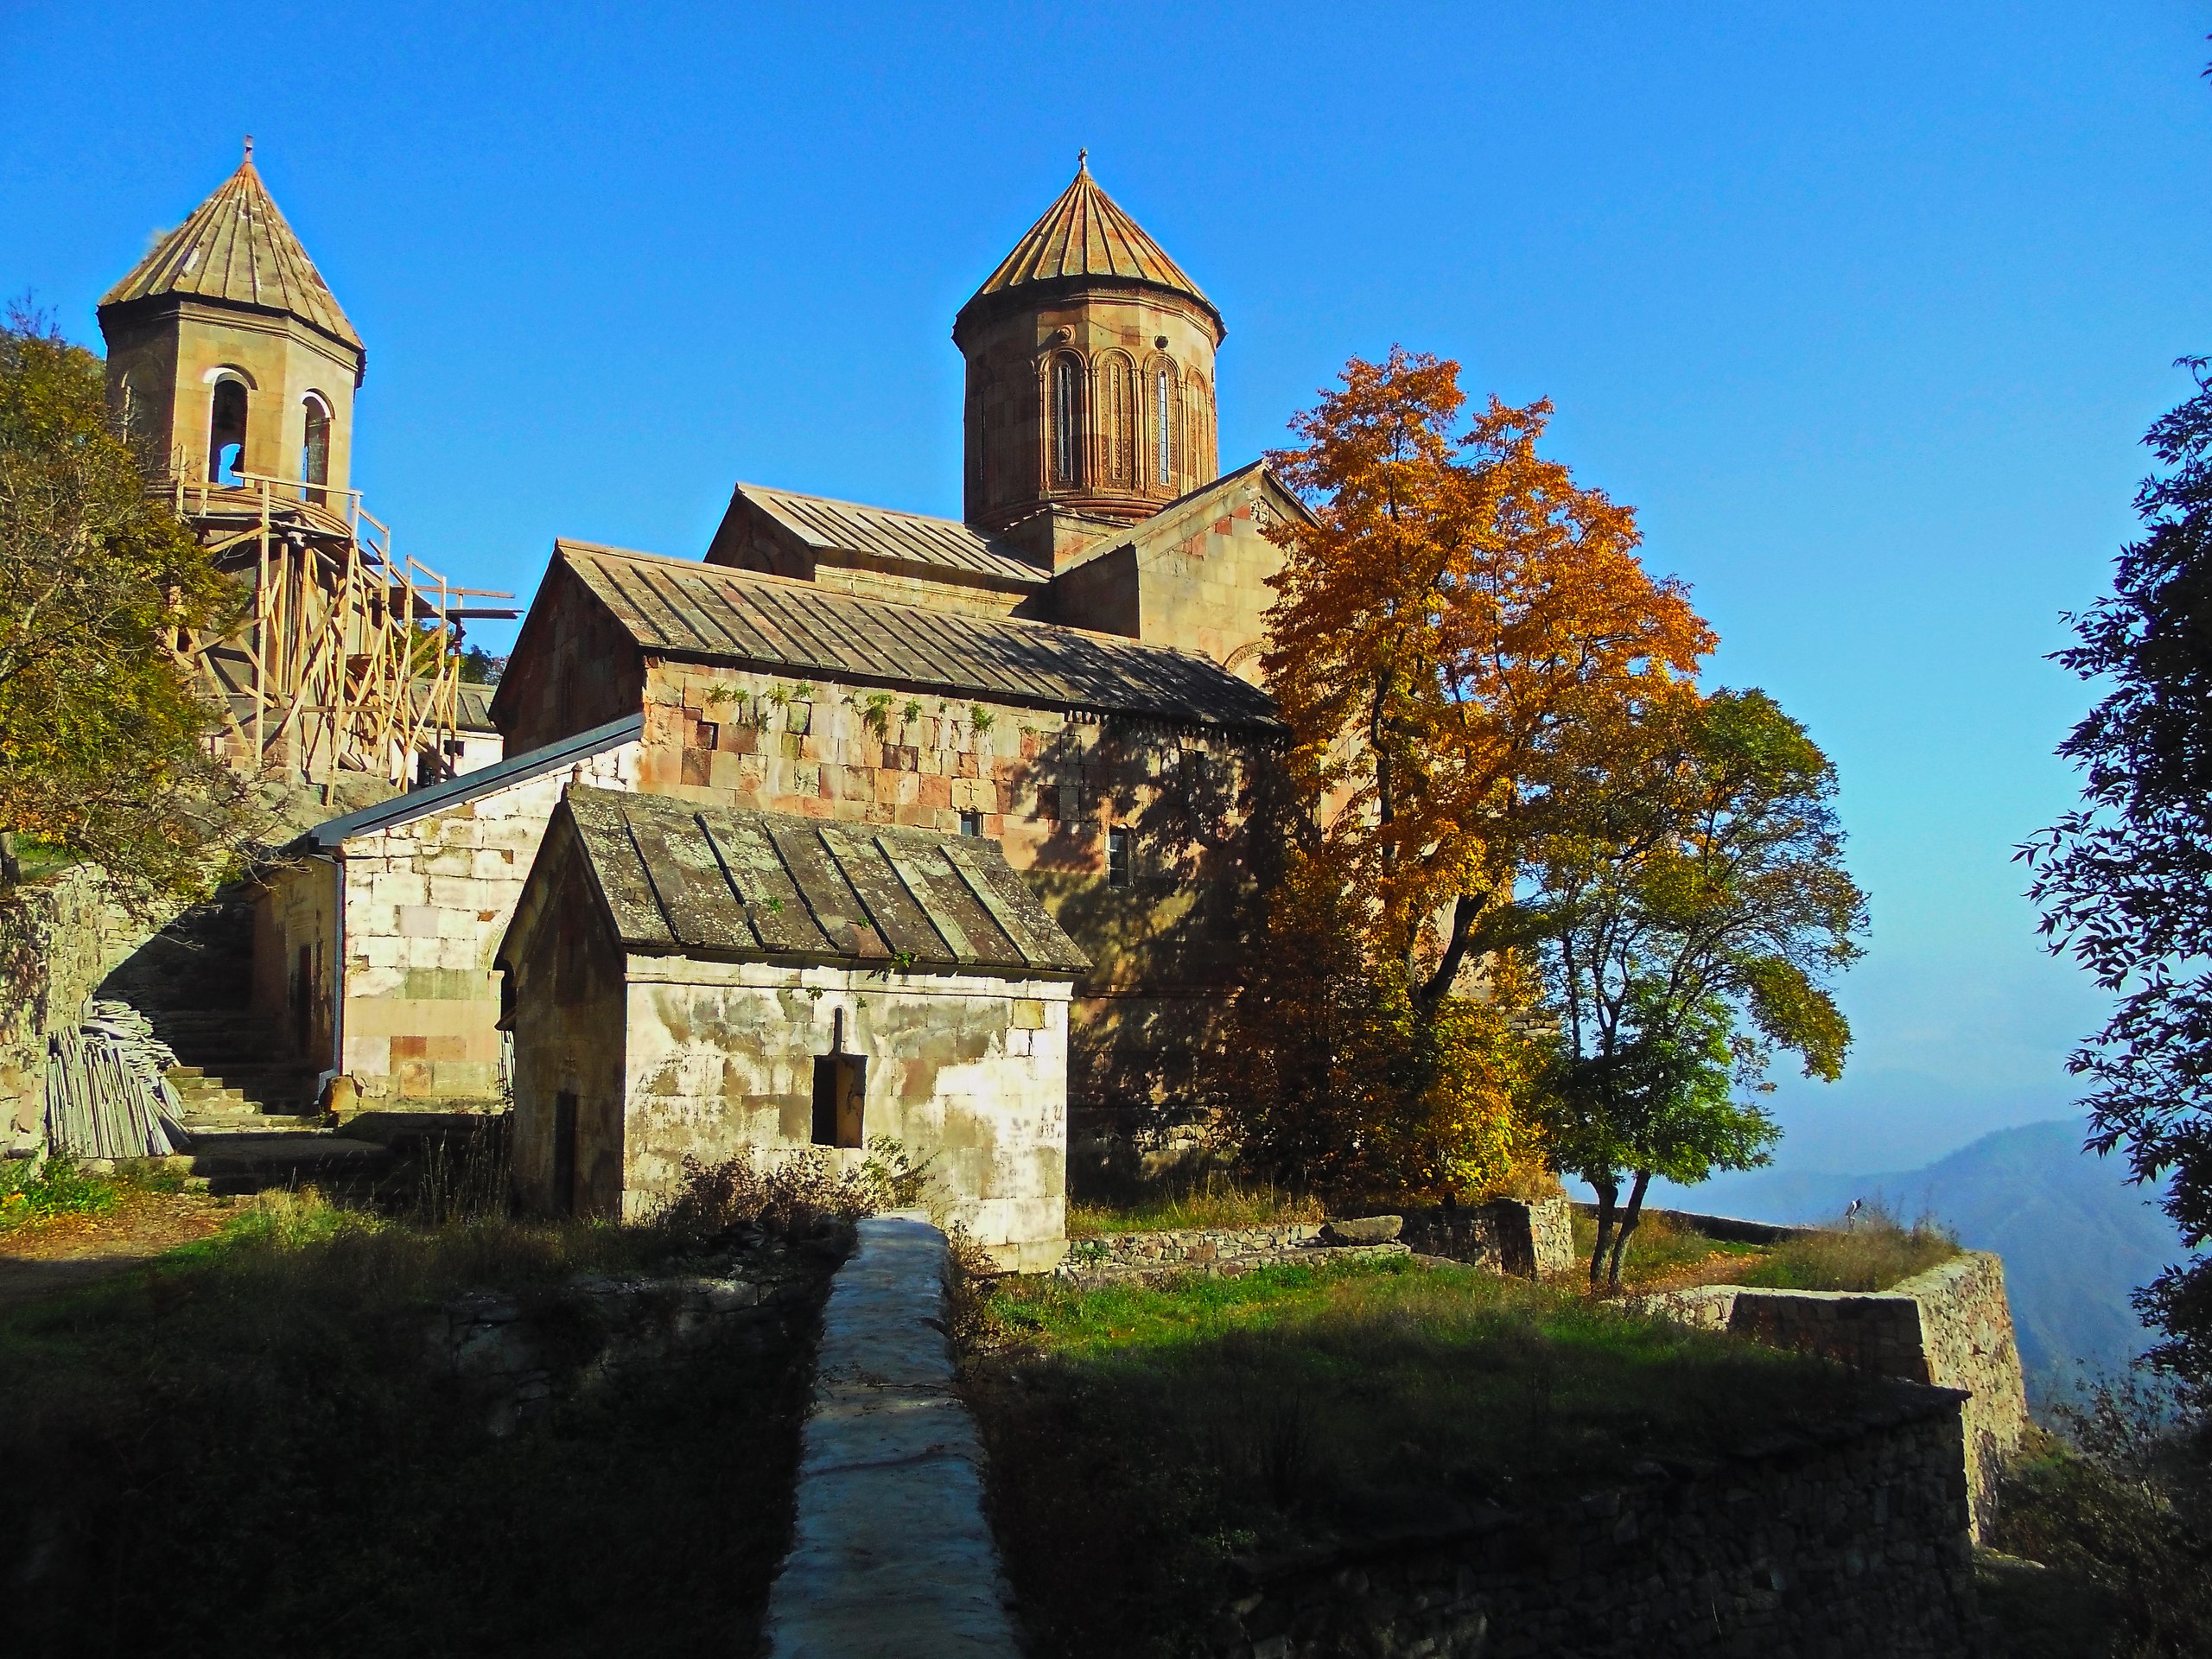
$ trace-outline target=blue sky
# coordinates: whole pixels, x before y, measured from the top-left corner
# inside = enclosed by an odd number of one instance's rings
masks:
[[[233,7],[30,3],[0,36],[0,289],[34,292],[88,341],[98,295],[227,175],[249,130],[266,181],[370,346],[354,475],[406,550],[472,583],[531,590],[556,533],[696,556],[739,478],[957,514],[960,361],[948,338],[952,313],[1090,150],[1098,179],[1209,289],[1230,323],[1218,375],[1225,464],[1266,448],[1344,359],[1402,342],[1460,359],[1471,389],[1558,402],[1554,445],[1586,478],[1641,507],[1651,566],[1685,576],[1725,639],[1715,677],[1773,691],[1839,761],[1855,868],[1874,897],[1872,952],[1844,989],[1859,1040],[1844,1084],[1784,1087],[1785,1166],[1895,1170],[2069,1106],[2063,1054],[2100,1011],[2087,987],[2038,952],[2010,848],[2065,805],[2071,782],[2050,753],[2085,695],[2044,660],[2127,535],[2141,429],[2187,390],[2172,359],[2212,349],[2212,232],[2202,207],[2212,95],[2200,80],[2212,10],[2179,5],[1304,6],[317,8],[244,22]]]

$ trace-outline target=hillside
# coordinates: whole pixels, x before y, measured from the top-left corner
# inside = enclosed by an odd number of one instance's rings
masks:
[[[2174,1230],[2145,1191],[2125,1183],[2120,1164],[2083,1153],[2081,1121],[2063,1118],[1993,1133],[1917,1171],[1859,1175],[1759,1171],[1724,1177],[1669,1198],[1688,1208],[1780,1223],[1814,1223],[1834,1219],[1855,1197],[1882,1203],[1906,1219],[1930,1213],[1955,1230],[1963,1244],[2002,1255],[2024,1364],[2032,1381],[2044,1381],[2077,1362],[2106,1368],[2121,1365],[2147,1343],[2128,1296],[2174,1257],[2178,1247]]]

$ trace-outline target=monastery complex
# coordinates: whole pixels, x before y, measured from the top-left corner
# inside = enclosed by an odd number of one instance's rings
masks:
[[[927,1160],[960,1217],[1011,1262],[1051,1261],[1061,1248],[1067,1159],[1095,1155],[1194,1103],[1234,974],[1245,791],[1281,734],[1256,669],[1278,550],[1268,530],[1304,509],[1259,462],[1219,470],[1214,365],[1226,328],[1205,293],[1096,183],[1085,163],[953,320],[966,371],[963,516],[958,522],[740,482],[707,548],[643,550],[558,541],[496,690],[460,685],[450,642],[495,600],[398,557],[348,481],[353,403],[368,353],[261,182],[249,153],[241,168],[104,299],[111,400],[167,467],[161,487],[257,597],[243,634],[181,645],[229,718],[221,742],[241,767],[316,784],[327,809],[256,886],[248,1006],[207,1020],[207,1071],[256,1071],[260,1114],[333,1110],[362,1122],[514,1107],[517,1185],[545,1209],[638,1215],[671,1195],[684,1160],[812,1146],[854,1160],[881,1136]]]

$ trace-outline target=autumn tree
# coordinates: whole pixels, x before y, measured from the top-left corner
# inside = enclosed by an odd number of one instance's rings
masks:
[[[2164,1189],[2163,1203],[2190,1253],[2137,1294],[2138,1309],[2164,1334],[2150,1356],[2184,1383],[2200,1406],[2212,1406],[2212,359],[2185,359],[2199,391],[2151,427],[2145,440],[2163,469],[2142,483],[2134,502],[2145,532],[2119,555],[2112,592],[2071,621],[2080,641],[2056,659],[2106,692],[2058,749],[2083,775],[2082,804],[2022,849],[2050,948],[2072,956],[2115,1001],[2111,1016],[2068,1063],[2089,1084],[2090,1147],[2101,1154],[2122,1153],[2133,1180]]]
[[[168,505],[149,497],[137,457],[108,415],[101,362],[19,305],[0,332],[0,830],[38,838],[101,867],[126,905],[139,909],[198,888],[209,842],[229,822],[237,785],[202,745],[214,713],[194,696],[166,647],[178,628],[205,626],[231,614],[235,595]]]
[[[1843,864],[1833,766],[1802,728],[1762,691],[1700,693],[1676,685],[1592,728],[1580,776],[1558,789],[1559,804],[1524,868],[1524,901],[1541,919],[1541,960],[1559,1035],[1556,1057],[1542,1095],[1545,1124],[1558,1166],[1587,1179],[1599,1198],[1590,1283],[1618,1287],[1623,1255],[1654,1176],[1694,1185],[1714,1171],[1763,1165],[1778,1131],[1758,1102],[1779,1051],[1800,1056],[1805,1075],[1832,1081],[1840,1075],[1850,1033],[1828,986],[1861,952],[1866,901]],[[1618,1206],[1624,1178],[1631,1185],[1625,1211]]]
[[[1304,444],[1270,457],[1280,476],[1311,506],[1312,518],[1274,531],[1285,551],[1263,669],[1290,731],[1284,836],[1293,847],[1274,915],[1295,932],[1325,909],[1352,937],[1344,1032],[1362,1038],[1332,1053],[1359,1059],[1361,1135],[1384,1141],[1415,1122],[1432,1180],[1449,1190],[1474,1169],[1443,1137],[1504,1141],[1505,1091],[1516,1077],[1513,947],[1526,943],[1529,920],[1513,892],[1521,861],[1573,771],[1580,734],[1622,705],[1692,673],[1713,639],[1678,583],[1653,581],[1637,562],[1635,517],[1537,450],[1551,406],[1510,407],[1496,400],[1466,420],[1457,364],[1395,349],[1382,364],[1353,359],[1336,388],[1292,423]],[[1484,995],[1483,965],[1498,979]]]

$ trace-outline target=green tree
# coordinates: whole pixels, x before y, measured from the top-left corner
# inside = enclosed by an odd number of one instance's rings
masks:
[[[218,624],[235,613],[236,594],[166,504],[149,496],[137,458],[109,416],[100,359],[60,338],[48,321],[18,304],[0,332],[0,827],[57,846],[103,868],[123,902],[138,912],[200,888],[210,842],[231,824],[239,791],[229,771],[206,751],[215,714],[194,696],[168,649],[179,629]]]
[[[2145,440],[2164,470],[2142,483],[2135,504],[2145,533],[2120,554],[2112,592],[2071,621],[2081,643],[2056,655],[2068,669],[2110,688],[2058,749],[2083,772],[2082,804],[2021,849],[2050,950],[2071,954],[2117,1001],[2104,1026],[2069,1058],[2070,1071],[2090,1081],[2091,1149],[2124,1154],[2133,1181],[2158,1186],[2190,1254],[2137,1294],[2138,1309],[2164,1334],[2150,1357],[2183,1383],[2196,1405],[2212,1408],[2212,1259],[2201,1248],[2212,1240],[2212,359],[2185,359],[2200,390],[2153,425]]]
[[[1544,976],[1559,1028],[1555,1063],[1543,1093],[1545,1122],[1557,1166],[1589,1180],[1600,1201],[1590,1282],[1618,1287],[1623,1255],[1654,1176],[1693,1185],[1718,1169],[1761,1165],[1778,1132],[1758,1103],[1777,1050],[1798,1053],[1808,1077],[1840,1077],[1850,1034],[1827,984],[1860,954],[1866,901],[1844,867],[1833,766],[1801,727],[1759,690],[1700,695],[1679,685],[1583,734],[1584,760],[1574,788],[1561,791],[1560,819],[1524,872],[1524,906],[1538,917]],[[1618,1203],[1624,1177],[1631,1184],[1625,1210]]]

